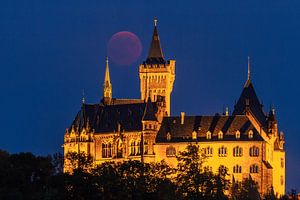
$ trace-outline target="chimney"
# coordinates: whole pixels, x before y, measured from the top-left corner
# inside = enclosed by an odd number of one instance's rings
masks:
[[[181,112],[181,124],[185,124],[184,123],[185,112]]]

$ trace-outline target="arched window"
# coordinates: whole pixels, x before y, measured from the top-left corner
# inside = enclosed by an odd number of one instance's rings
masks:
[[[242,173],[242,167],[239,165],[235,165],[233,168],[233,173]]]
[[[170,146],[166,148],[166,155],[167,157],[171,157],[176,156],[176,151],[175,147],[171,146]]]
[[[140,155],[141,153],[141,142],[140,141],[136,141],[136,146],[135,147],[136,151],[135,149],[135,155]]]
[[[250,173],[258,173],[258,165],[254,164],[250,166]]]
[[[135,155],[135,142],[133,139],[130,143],[130,155],[132,155],[130,156]]]
[[[148,154],[148,146],[149,148],[148,144],[148,140],[145,140],[144,143],[144,154]]]
[[[169,141],[171,140],[171,135],[169,131],[166,136],[168,142]]]
[[[259,148],[255,146],[252,146],[249,151],[250,157],[258,157],[259,155]]]
[[[248,133],[248,138],[251,139],[253,138],[253,131],[251,129]]]
[[[236,137],[236,139],[240,139],[240,132],[241,131],[237,130],[235,135]]]
[[[213,153],[213,151],[212,147],[209,146],[205,148],[204,151],[205,155],[208,157],[212,157]]]
[[[227,148],[223,146],[218,149],[218,153],[219,157],[226,157],[227,155]]]
[[[118,158],[122,158],[123,156],[123,144],[121,140],[122,139],[118,139],[116,143],[117,150],[116,153],[116,157]]]
[[[241,157],[242,155],[242,147],[237,146],[233,148],[233,156],[236,157]]]
[[[104,158],[108,158],[112,157],[112,144],[110,143],[102,143],[102,157]]]
[[[192,133],[192,139],[195,140],[197,139],[197,133],[198,132],[194,131]]]
[[[223,139],[223,132],[221,130],[218,134],[218,139]]]
[[[209,130],[206,134],[206,139],[211,139],[211,132]]]

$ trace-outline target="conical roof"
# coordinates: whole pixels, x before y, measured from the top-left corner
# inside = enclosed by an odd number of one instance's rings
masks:
[[[150,46],[148,53],[148,57],[147,58],[146,63],[165,63],[165,62],[162,50],[158,33],[156,24],[157,20],[155,18],[154,23],[154,29]]]
[[[247,80],[244,87],[242,92],[237,103],[234,108],[233,115],[244,115],[247,107],[248,108],[249,108],[251,112],[254,116],[261,124],[263,127],[266,123],[266,117],[263,111],[262,106],[257,96],[253,86],[249,78]]]

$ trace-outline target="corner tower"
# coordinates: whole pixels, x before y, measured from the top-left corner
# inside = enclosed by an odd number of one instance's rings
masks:
[[[175,60],[165,60],[163,54],[161,46],[157,29],[157,21],[155,17],[154,22],[154,29],[150,46],[147,59],[139,67],[140,88],[141,96],[141,100],[147,100],[148,97],[150,97],[153,103],[159,99],[163,98],[165,103],[165,111],[164,116],[170,116],[170,98],[172,91],[175,78]]]

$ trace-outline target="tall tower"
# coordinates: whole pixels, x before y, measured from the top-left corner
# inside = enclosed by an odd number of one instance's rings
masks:
[[[152,102],[156,101],[161,97],[163,97],[165,102],[165,115],[170,117],[170,98],[173,87],[173,85],[175,78],[175,60],[165,60],[163,54],[161,46],[157,29],[157,21],[155,17],[154,22],[154,29],[150,46],[147,59],[139,67],[140,89],[141,95],[141,99],[146,100],[149,96]]]
[[[112,97],[112,85],[110,81],[109,65],[108,64],[108,57],[106,57],[106,67],[104,80],[103,89],[103,98],[105,102],[110,101]]]

